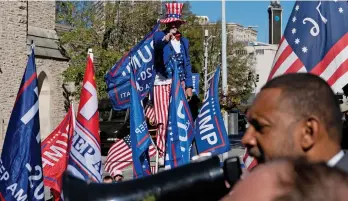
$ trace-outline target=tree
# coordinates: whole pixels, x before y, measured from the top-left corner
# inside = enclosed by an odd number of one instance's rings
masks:
[[[222,93],[222,88],[220,87],[221,106],[225,109],[231,109],[241,104],[246,102],[250,96],[255,84],[255,71],[253,67],[255,62],[253,55],[248,54],[245,48],[247,46],[241,42],[233,42],[232,37],[227,37],[227,76],[228,92],[225,100]],[[209,54],[208,63],[208,72],[214,71],[217,66],[221,66],[221,22],[216,22],[218,23],[212,25],[204,26],[204,29],[208,29],[210,35],[214,37],[209,41],[208,56]]]
[[[98,98],[101,99],[107,98],[106,87],[104,80],[104,76],[109,69],[128,51],[142,39],[152,28],[160,17],[161,9],[165,9],[159,1],[147,2],[139,2],[133,3],[129,1],[99,2],[83,1],[58,1],[56,5],[56,17],[57,23],[65,24],[72,27],[72,31],[63,33],[60,39],[60,42],[66,50],[68,55],[71,59],[68,69],[63,73],[66,82],[74,81],[77,88],[75,97],[78,97],[81,88],[86,62],[87,49],[92,47],[95,58],[96,78],[98,90]],[[201,73],[201,86],[203,86],[203,55],[204,29],[209,28],[211,35],[216,36],[209,43],[209,72],[213,71],[217,65],[221,65],[221,23],[216,23],[215,25],[203,26],[198,23],[195,15],[191,11],[189,2],[185,2],[183,9],[183,17],[186,22],[180,30],[185,37],[189,39],[189,48],[193,72]],[[244,44],[233,44],[229,41],[228,52],[228,76],[229,92],[226,105],[232,107],[241,103],[247,100],[252,90],[252,85],[253,79],[248,79],[248,73],[253,72],[252,67],[252,58],[248,55],[241,55],[237,53],[244,49]],[[161,10],[164,15],[166,10]]]
[[[69,67],[63,74],[66,82],[74,81],[77,86],[75,97],[78,97],[85,69],[87,52],[88,47],[93,49],[96,71],[96,80],[98,91],[98,99],[107,98],[106,87],[104,80],[104,76],[109,69],[128,51],[151,30],[156,23],[158,16],[158,9],[161,2],[136,2],[138,3],[115,1],[117,2],[92,2],[88,1],[80,2],[62,2],[58,1],[56,5],[56,17],[57,23],[65,24],[72,27],[72,31],[63,33],[60,39],[60,43],[66,50],[71,59]]]

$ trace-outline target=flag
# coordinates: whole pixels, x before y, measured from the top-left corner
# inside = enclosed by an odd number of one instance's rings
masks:
[[[246,170],[250,172],[253,168],[257,166],[257,164],[258,164],[256,159],[248,154],[247,148],[246,150],[245,148],[245,152],[243,156],[242,160],[246,169]]]
[[[155,71],[153,70],[154,62],[154,56],[153,35],[158,29],[160,24],[159,23],[154,26],[152,31],[146,35],[142,41],[132,48],[130,52],[126,53],[107,73],[104,78],[107,86],[107,91],[112,104],[114,110],[121,110],[130,107],[130,79],[131,65],[134,65],[136,72],[136,78],[139,85],[138,89],[141,99],[145,97],[151,88],[155,77]]]
[[[67,114],[63,120],[59,125],[42,143],[41,150],[42,148],[42,159],[44,179],[44,185],[52,189],[50,190],[57,192],[52,194],[56,195],[55,196],[55,200],[60,200],[60,196],[62,189],[62,178],[63,174],[67,167],[68,159],[72,137],[74,132],[75,119],[72,104]]]
[[[151,172],[152,174],[156,174],[157,172],[156,166],[154,165],[155,166],[151,166]]]
[[[98,182],[102,182],[101,153],[100,145],[99,126],[98,98],[93,64],[92,60],[88,55],[86,69],[85,73],[80,98],[80,102],[76,119],[75,129],[69,158],[68,171],[77,178],[87,181]]]
[[[130,109],[130,132],[132,152],[134,178],[137,178],[149,175],[151,175],[150,165],[148,151],[150,145],[152,141],[148,130],[147,123],[145,118],[144,109],[142,105],[142,101],[138,93],[138,84],[135,78],[134,74],[135,72],[133,66],[131,68],[131,99],[130,104],[131,102]]]
[[[270,79],[283,74],[297,72],[307,72],[315,74],[325,79],[335,92],[342,91],[342,87],[347,84],[348,76],[348,24],[348,5],[346,1],[336,1],[297,1],[294,6],[283,36],[279,45],[269,77]]]
[[[193,90],[193,94],[197,95],[198,97],[199,93],[199,85],[200,77],[199,73],[192,73],[192,78],[193,88],[192,92]]]
[[[220,67],[218,67],[215,72],[213,76],[208,83],[208,89],[205,93],[203,103],[197,118],[195,121],[195,137],[198,154],[207,152],[211,152],[213,156],[227,152],[231,149],[228,137],[222,116],[219,103],[218,90],[219,79],[220,73]]]
[[[130,141],[130,135],[128,135],[121,139],[118,139],[109,149],[105,164],[105,171],[109,173],[110,175],[114,177],[117,170],[123,170],[127,167],[133,163],[132,156],[132,149]],[[149,156],[151,157],[155,155],[156,154],[156,150],[154,146],[152,144],[149,149]]]
[[[41,148],[40,128],[39,119],[39,96],[34,49],[32,47],[27,64],[19,89],[10,118],[6,134],[1,155],[0,168],[0,200],[4,200],[8,201],[15,200],[31,200],[35,201],[40,200],[44,201],[44,187],[42,171]]]
[[[342,91],[343,86],[347,85],[348,75],[348,23],[348,5],[346,1],[296,1],[294,6],[283,36],[280,42],[268,80],[280,75],[289,73],[304,72],[312,73],[321,77],[329,84],[335,93]]]
[[[149,120],[150,124],[152,125],[156,124],[156,121],[155,114],[153,106],[147,104],[145,107],[145,115]]]
[[[194,136],[193,133],[193,121],[186,97],[181,83],[179,77],[178,70],[175,64],[173,80],[171,90],[171,95],[169,109],[169,114],[167,132],[167,144],[165,160],[165,168],[168,169],[174,168],[188,163],[190,162],[190,148]]]

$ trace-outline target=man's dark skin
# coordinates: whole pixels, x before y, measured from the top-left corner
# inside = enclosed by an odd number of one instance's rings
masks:
[[[280,88],[267,88],[262,90],[257,96],[251,108],[248,110],[247,117],[250,124],[241,142],[249,149],[249,153],[256,158],[260,163],[281,157],[294,157],[292,158],[304,157],[308,160],[317,162],[322,161],[328,161],[341,150],[340,143],[340,139],[331,137],[324,123],[322,118],[315,114],[310,112],[304,116],[299,115],[298,109],[293,108],[292,104],[284,94]],[[318,104],[318,107],[325,107],[323,105]]]

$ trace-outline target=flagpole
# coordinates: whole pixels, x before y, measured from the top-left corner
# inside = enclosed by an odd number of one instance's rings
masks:
[[[156,157],[155,170],[156,174],[158,172],[158,168],[160,167],[158,167],[159,159],[159,151],[157,147],[155,147],[156,149]]]
[[[158,147],[157,147],[152,139],[153,138],[150,138],[152,143],[152,144],[156,150],[156,157],[155,168],[156,174],[158,171],[158,167],[159,153]]]
[[[94,57],[93,53],[92,48],[89,48],[87,53],[90,57],[92,61],[93,62],[94,62],[94,58],[92,57]]]
[[[224,99],[226,99],[227,91],[227,54],[227,49],[226,51],[227,43],[226,24],[225,2],[225,0],[222,0],[222,84]],[[226,130],[228,131],[228,115],[227,111],[224,110],[223,113],[223,117]],[[225,153],[221,155],[223,160],[227,159],[228,155],[228,152]]]

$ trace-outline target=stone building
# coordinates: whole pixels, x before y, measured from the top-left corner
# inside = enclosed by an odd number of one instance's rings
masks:
[[[62,120],[67,112],[64,107],[63,84],[63,80],[62,73],[68,66],[69,59],[63,55],[61,49],[58,45],[58,37],[55,30],[55,1],[0,1],[0,81],[1,85],[0,90],[0,148],[2,146],[8,123],[14,103],[26,65],[31,42],[35,43],[35,49],[39,94],[39,104],[41,131],[41,138],[44,139]]]
[[[226,22],[226,29],[228,36],[232,40],[229,40],[230,43],[241,42],[245,42],[247,43],[252,42],[256,42],[257,40],[258,31],[256,30],[257,26],[250,26],[246,27],[240,24],[232,22],[228,22],[227,24]],[[216,26],[216,23],[210,22],[209,21],[209,17],[207,16],[196,16],[196,18],[197,22],[205,28],[208,29]]]

